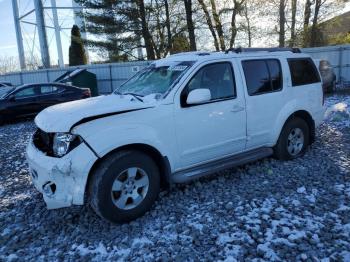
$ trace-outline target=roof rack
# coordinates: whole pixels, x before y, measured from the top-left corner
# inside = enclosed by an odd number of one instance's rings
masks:
[[[240,48],[231,48],[226,50],[225,53],[227,54],[230,52],[238,53],[251,52],[258,52],[262,51],[269,52],[286,52],[301,53],[301,50],[298,48],[261,48],[244,48],[238,47]]]

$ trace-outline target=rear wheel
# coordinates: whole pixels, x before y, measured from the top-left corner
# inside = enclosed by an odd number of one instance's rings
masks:
[[[309,128],[307,124],[303,119],[299,118],[293,118],[287,122],[283,128],[277,143],[274,149],[275,156],[279,159],[284,160],[288,160],[296,158],[304,154],[309,144]]]
[[[90,204],[97,214],[106,219],[112,222],[119,223],[131,221],[141,216],[151,208],[159,193],[160,187],[160,180],[158,167],[154,162],[152,158],[141,152],[135,151],[121,151],[110,156],[101,163],[94,173],[90,185]]]

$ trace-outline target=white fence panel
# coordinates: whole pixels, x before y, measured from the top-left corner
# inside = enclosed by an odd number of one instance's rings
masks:
[[[302,49],[302,52],[310,54],[313,58],[317,59],[321,59],[328,60],[331,64],[337,76],[337,83],[348,85],[347,84],[350,80],[350,45],[343,45],[339,46],[320,47],[316,48],[306,48]]]
[[[23,83],[38,83],[49,82],[48,75],[48,74],[47,70],[43,70],[45,71],[39,70],[41,71],[26,72],[22,74]]]

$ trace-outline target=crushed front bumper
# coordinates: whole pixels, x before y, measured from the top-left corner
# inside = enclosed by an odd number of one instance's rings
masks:
[[[53,209],[71,206],[72,205],[80,205],[84,204],[84,197],[85,189],[89,172],[97,158],[93,152],[87,147],[85,143],[82,143],[65,156],[61,158],[50,157],[45,154],[36,148],[32,141],[30,141],[26,150],[26,157],[34,186],[42,193],[48,209]]]

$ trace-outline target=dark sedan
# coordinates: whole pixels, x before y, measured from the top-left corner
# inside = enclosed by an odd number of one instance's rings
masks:
[[[90,97],[91,95],[90,89],[86,88],[80,88],[64,84],[56,83],[45,83],[41,84],[29,84],[16,87],[4,87],[0,88],[0,124],[5,121],[19,117],[31,116],[35,115],[45,108],[59,103],[71,101]]]

